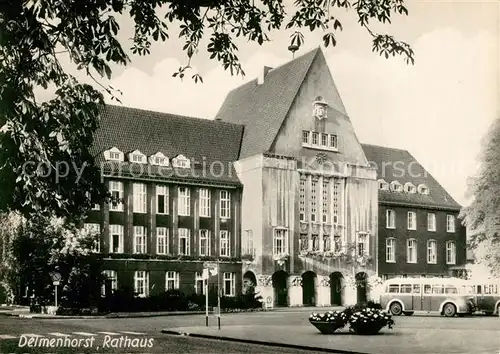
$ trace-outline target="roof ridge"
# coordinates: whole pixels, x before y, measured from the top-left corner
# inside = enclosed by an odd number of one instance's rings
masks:
[[[236,123],[207,118],[197,117],[184,115],[173,113],[163,112],[146,109],[120,105],[109,104],[105,104],[105,106],[113,107],[118,109],[129,110],[133,110],[138,112],[151,113],[155,115],[163,115],[167,118],[172,118],[185,119],[201,121],[212,122],[218,124],[223,124],[237,126],[241,127],[243,125]]]

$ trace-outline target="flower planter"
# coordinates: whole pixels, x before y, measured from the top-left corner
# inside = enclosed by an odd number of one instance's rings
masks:
[[[320,321],[309,320],[311,324],[315,327],[323,334],[332,334],[337,330],[343,327],[343,325],[339,325],[339,324],[334,322]]]
[[[355,333],[361,335],[374,335],[379,333],[380,331],[384,326],[385,325],[377,325],[369,324],[368,322],[368,324],[364,326],[362,325],[354,327],[351,326],[351,330]]]

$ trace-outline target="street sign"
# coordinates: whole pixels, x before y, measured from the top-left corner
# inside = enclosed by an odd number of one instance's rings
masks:
[[[61,274],[57,272],[53,272],[49,273],[50,276],[52,281],[55,282],[57,281],[58,283],[61,279]]]
[[[218,271],[218,267],[217,263],[209,262],[204,262],[203,267],[208,270],[212,276],[213,276],[217,275]]]
[[[53,285],[57,286],[61,284],[60,283],[59,281],[53,281]]]

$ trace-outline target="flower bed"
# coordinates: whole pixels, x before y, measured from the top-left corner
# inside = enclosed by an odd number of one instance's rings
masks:
[[[382,328],[387,326],[390,329],[392,329],[394,322],[391,315],[379,309],[369,308],[350,307],[342,311],[330,311],[323,314],[316,313],[312,313],[309,318],[310,323],[316,327],[322,334],[332,334],[339,329],[344,327],[349,323],[349,331],[353,333],[364,335],[369,335],[378,333]]]

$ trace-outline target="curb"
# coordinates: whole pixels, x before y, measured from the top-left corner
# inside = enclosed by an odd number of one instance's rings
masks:
[[[104,315],[88,316],[90,315],[82,316],[75,316],[53,315],[25,314],[4,313],[0,315],[31,319],[106,319],[129,318],[138,318],[159,317],[180,316],[184,316],[205,314],[205,312],[194,312],[180,313],[173,312],[169,313],[162,313],[140,314],[114,314]]]
[[[361,352],[349,351],[337,349],[330,349],[321,347],[317,347],[300,345],[286,343],[270,342],[248,339],[244,339],[229,337],[218,335],[201,334],[181,332],[173,330],[164,329],[160,331],[165,334],[198,338],[207,339],[211,339],[220,340],[243,343],[266,346],[275,347],[287,348],[307,351],[322,352],[330,353],[349,354],[368,354]]]

